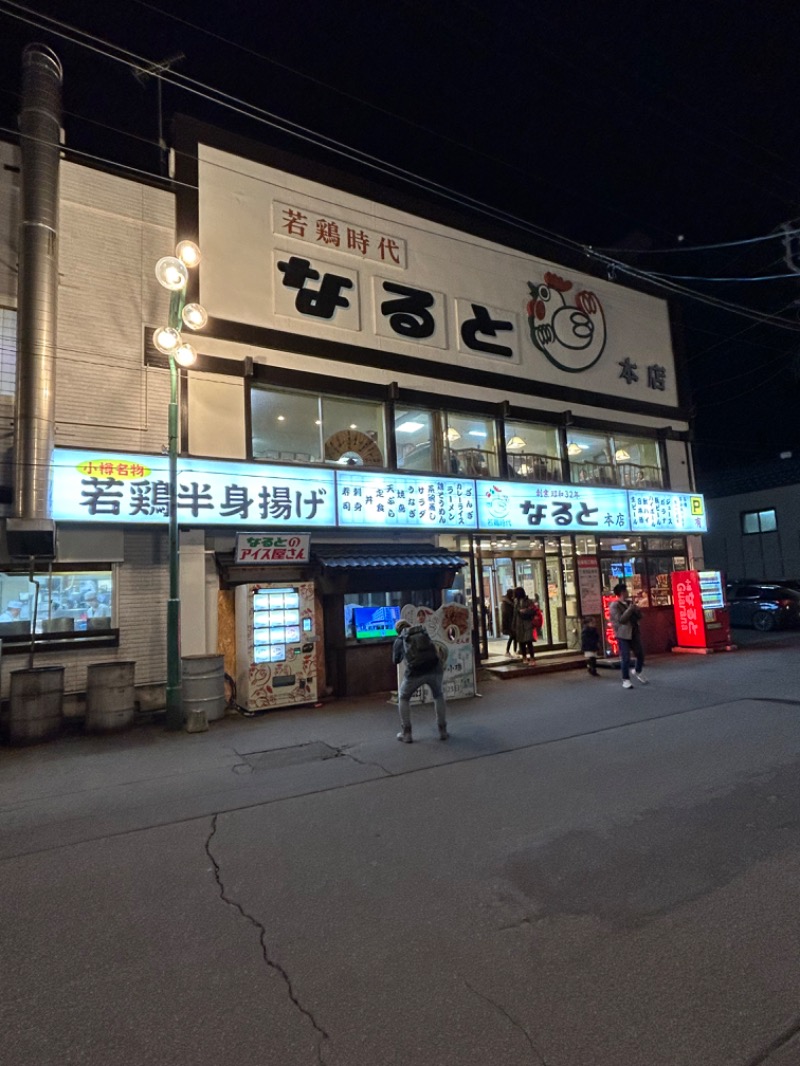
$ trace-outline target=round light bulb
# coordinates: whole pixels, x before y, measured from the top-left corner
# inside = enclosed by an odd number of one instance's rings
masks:
[[[189,328],[193,330],[198,330],[203,328],[207,323],[208,319],[208,315],[205,309],[198,303],[186,304],[182,312],[182,319],[184,324]]]
[[[174,353],[174,359],[181,367],[190,367],[197,361],[197,352],[191,344],[183,342]]]
[[[153,332],[153,342],[158,351],[164,354],[169,355],[175,352],[181,344],[181,337],[178,331],[170,327],[160,327]]]
[[[180,291],[184,289],[188,280],[188,272],[186,266],[177,257],[169,256],[158,260],[155,267],[156,277],[161,285],[170,291]]]
[[[193,268],[197,266],[201,259],[201,255],[200,250],[197,244],[189,240],[185,240],[178,243],[176,250],[177,257],[189,268]]]

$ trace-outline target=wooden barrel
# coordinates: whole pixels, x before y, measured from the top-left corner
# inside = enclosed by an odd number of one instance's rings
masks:
[[[113,732],[129,727],[134,722],[135,708],[135,661],[121,661],[89,665],[87,673],[86,710],[85,727],[89,732]]]
[[[225,717],[224,660],[222,655],[195,655],[182,657],[182,702],[185,720],[193,713],[203,711],[208,722]]]
[[[60,733],[63,718],[64,666],[50,666],[14,671],[10,673],[9,727],[9,740],[13,743],[31,743],[47,739]]]

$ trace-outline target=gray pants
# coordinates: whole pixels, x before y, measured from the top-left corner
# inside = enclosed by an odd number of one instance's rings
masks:
[[[399,711],[402,726],[404,730],[411,728],[409,699],[422,685],[428,685],[433,696],[438,726],[446,726],[446,704],[443,692],[443,667],[440,665],[424,673],[412,674],[407,670],[404,676],[398,693]]]

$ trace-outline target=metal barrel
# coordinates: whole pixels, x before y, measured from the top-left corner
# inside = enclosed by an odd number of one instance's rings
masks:
[[[12,743],[29,743],[47,739],[58,734],[61,728],[63,718],[64,666],[51,666],[10,672],[9,739]]]
[[[85,728],[91,732],[111,732],[126,728],[133,724],[135,712],[135,661],[122,661],[89,665],[87,673],[87,683]]]
[[[224,659],[222,655],[209,655],[186,656],[182,658],[182,700],[184,715],[187,720],[191,712],[204,711],[208,722],[220,719],[225,716]]]

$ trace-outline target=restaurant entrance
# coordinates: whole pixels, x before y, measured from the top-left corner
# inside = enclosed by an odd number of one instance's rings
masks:
[[[501,602],[507,590],[522,587],[530,598],[538,600],[545,622],[537,643],[537,652],[563,650],[578,647],[580,630],[574,572],[574,545],[571,536],[533,538],[513,536],[507,539],[474,538],[473,548],[481,579],[482,610],[478,611],[481,658],[504,654],[508,638],[501,633]]]

